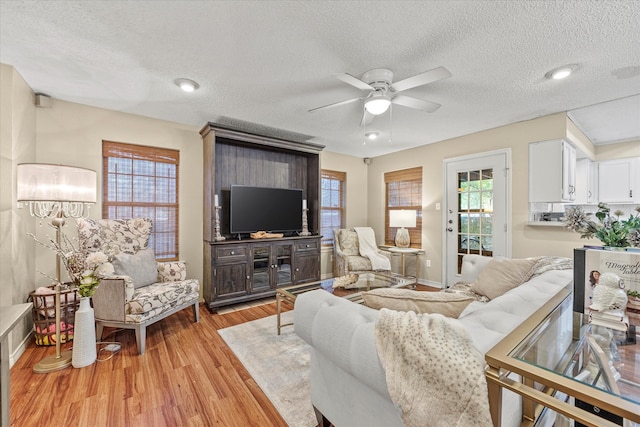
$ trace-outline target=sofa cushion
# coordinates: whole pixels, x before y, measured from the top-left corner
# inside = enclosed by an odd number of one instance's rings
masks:
[[[439,292],[431,292],[417,291],[409,289],[395,288],[382,288],[369,291],[361,292],[366,306],[376,309],[386,308],[397,311],[412,311],[418,313],[437,313],[449,317],[457,318],[460,314],[473,300],[473,298],[455,293]]]
[[[531,271],[536,261],[536,258],[513,259],[500,258],[496,258],[491,260],[482,270],[479,274],[477,279],[472,285],[471,289],[478,294],[487,296],[490,299],[494,299],[525,282],[531,275]]]
[[[353,230],[344,229],[340,231],[340,246],[343,253],[347,256],[359,256],[360,254],[359,250],[358,237],[357,233]]]
[[[123,252],[115,256],[112,263],[116,274],[123,275],[131,277],[135,288],[147,286],[158,281],[158,265],[152,249],[139,250],[134,256]]]

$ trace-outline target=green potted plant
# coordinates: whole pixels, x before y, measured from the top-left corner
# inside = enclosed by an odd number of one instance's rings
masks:
[[[599,203],[598,208],[595,214],[585,212],[581,206],[570,207],[566,211],[564,219],[565,227],[570,230],[581,234],[581,238],[598,238],[605,246],[613,248],[640,247],[640,215],[635,215],[631,214],[628,219],[621,219],[623,212],[619,211],[611,212],[609,207],[604,203]],[[591,219],[592,215],[597,218],[597,222]],[[640,206],[635,210],[640,212]]]

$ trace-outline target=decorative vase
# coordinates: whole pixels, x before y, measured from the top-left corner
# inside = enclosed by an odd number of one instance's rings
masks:
[[[94,310],[90,304],[90,297],[81,297],[79,309],[75,312],[74,339],[72,351],[72,366],[75,368],[80,368],[88,366],[94,363],[97,359],[96,342],[95,325]]]

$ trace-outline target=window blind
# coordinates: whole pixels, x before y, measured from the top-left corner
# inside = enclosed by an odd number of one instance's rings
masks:
[[[389,214],[390,210],[416,210],[416,227],[408,228],[411,247],[421,248],[422,224],[422,167],[417,167],[408,169],[389,172],[384,174],[386,199],[385,222],[385,244],[390,245],[394,245],[397,228],[389,226]]]

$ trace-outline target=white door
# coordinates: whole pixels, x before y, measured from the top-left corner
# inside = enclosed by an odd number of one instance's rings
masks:
[[[444,223],[443,283],[448,287],[459,280],[462,258],[466,254],[476,254],[488,256],[503,256],[510,257],[510,201],[509,197],[510,179],[509,173],[510,161],[510,149],[444,160],[445,182],[445,208],[443,217]]]

